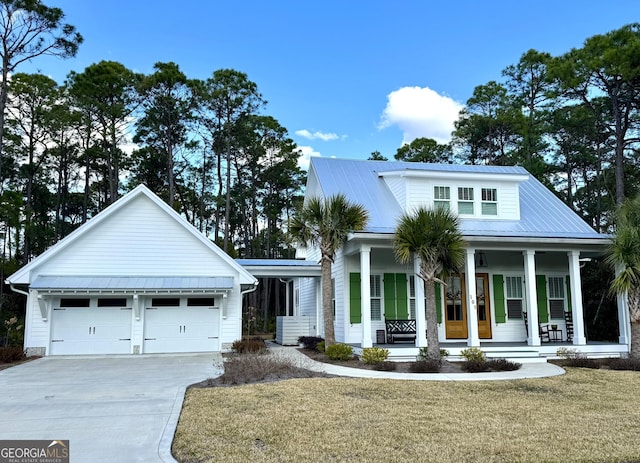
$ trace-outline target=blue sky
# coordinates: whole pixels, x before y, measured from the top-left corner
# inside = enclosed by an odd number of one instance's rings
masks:
[[[640,0],[543,0],[411,1],[399,0],[217,1],[209,0],[155,1],[131,0],[43,0],[46,5],[62,7],[67,19],[85,38],[76,57],[65,61],[42,57],[17,69],[22,72],[43,72],[62,84],[69,71],[82,71],[86,66],[104,60],[118,61],[137,72],[150,73],[156,61],[175,61],[190,78],[208,78],[216,69],[231,68],[244,72],[255,82],[268,103],[264,112],[277,118],[306,155],[366,159],[375,149],[391,159],[400,145],[420,135],[447,141],[456,114],[478,85],[500,78],[502,68],[515,63],[530,48],[558,55],[582,45],[585,39],[640,20]]]

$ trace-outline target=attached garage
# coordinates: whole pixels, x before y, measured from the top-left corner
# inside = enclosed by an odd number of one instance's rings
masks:
[[[128,354],[204,352],[227,350],[242,335],[242,295],[257,286],[257,279],[142,184],[6,279],[14,290],[27,296],[25,332],[25,349],[29,355]]]
[[[132,321],[132,309],[129,298],[104,298],[75,297],[55,299],[51,319],[51,341],[50,354],[55,355],[88,354],[127,354],[131,352]]]
[[[193,352],[220,351],[220,324],[221,310],[214,297],[153,297],[145,307],[144,322],[144,353]]]

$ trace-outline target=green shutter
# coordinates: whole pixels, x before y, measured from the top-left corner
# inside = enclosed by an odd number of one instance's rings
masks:
[[[545,275],[537,275],[536,278],[537,293],[538,313],[538,319],[539,323],[546,323],[549,321],[548,316],[548,303],[547,296],[546,279]]]
[[[395,274],[396,280],[396,291],[397,311],[397,315],[398,319],[409,319],[408,304],[408,295],[407,278],[406,274],[402,273]]]
[[[350,273],[350,323],[361,323],[361,282],[360,273]]]
[[[496,323],[505,323],[506,321],[505,301],[504,292],[504,280],[503,275],[495,274],[493,277],[493,291],[494,315]]]
[[[384,299],[384,315],[385,319],[397,319],[396,312],[395,275],[392,273],[386,273],[383,275]]]
[[[566,286],[567,298],[567,302],[568,312],[572,312],[571,288],[570,278],[569,274],[566,277]]]
[[[440,283],[436,283],[434,284],[435,290],[435,300],[436,304],[437,322],[438,324],[442,323],[442,290],[441,285]]]

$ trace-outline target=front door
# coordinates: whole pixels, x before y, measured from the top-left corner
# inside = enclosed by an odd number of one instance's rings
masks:
[[[465,274],[452,277],[448,280],[445,292],[445,330],[447,339],[467,339],[468,335],[466,293],[465,286]],[[476,274],[476,286],[478,325],[478,334],[480,339],[489,339],[492,337],[491,332],[491,327],[488,274]]]

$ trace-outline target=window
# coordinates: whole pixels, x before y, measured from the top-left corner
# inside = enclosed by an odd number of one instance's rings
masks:
[[[445,186],[434,186],[434,208],[442,208],[448,210],[450,209],[450,188]]]
[[[97,307],[118,307],[122,308],[127,307],[127,302],[126,298],[99,298],[97,302]]]
[[[519,276],[515,277],[506,276],[505,280],[506,288],[506,292],[507,314],[509,319],[522,319],[523,297],[523,278]]]
[[[409,303],[410,319],[416,320],[416,301],[415,296],[416,298],[415,287],[415,275],[409,275]]]
[[[194,297],[187,299],[187,306],[192,307],[211,307],[215,306],[215,298],[211,297]]]
[[[482,215],[497,215],[497,190],[490,188],[482,188],[482,196],[481,211]]]
[[[60,301],[60,307],[69,308],[77,308],[90,307],[90,298],[62,298]]]
[[[548,277],[549,295],[549,304],[550,318],[555,319],[564,319],[565,296],[564,277]]]
[[[370,275],[370,290],[371,312],[371,320],[381,320],[381,275]]]
[[[467,214],[474,215],[474,189],[467,187],[458,187],[458,214]]]
[[[151,306],[154,307],[175,307],[180,306],[180,299],[178,298],[152,298]]]

